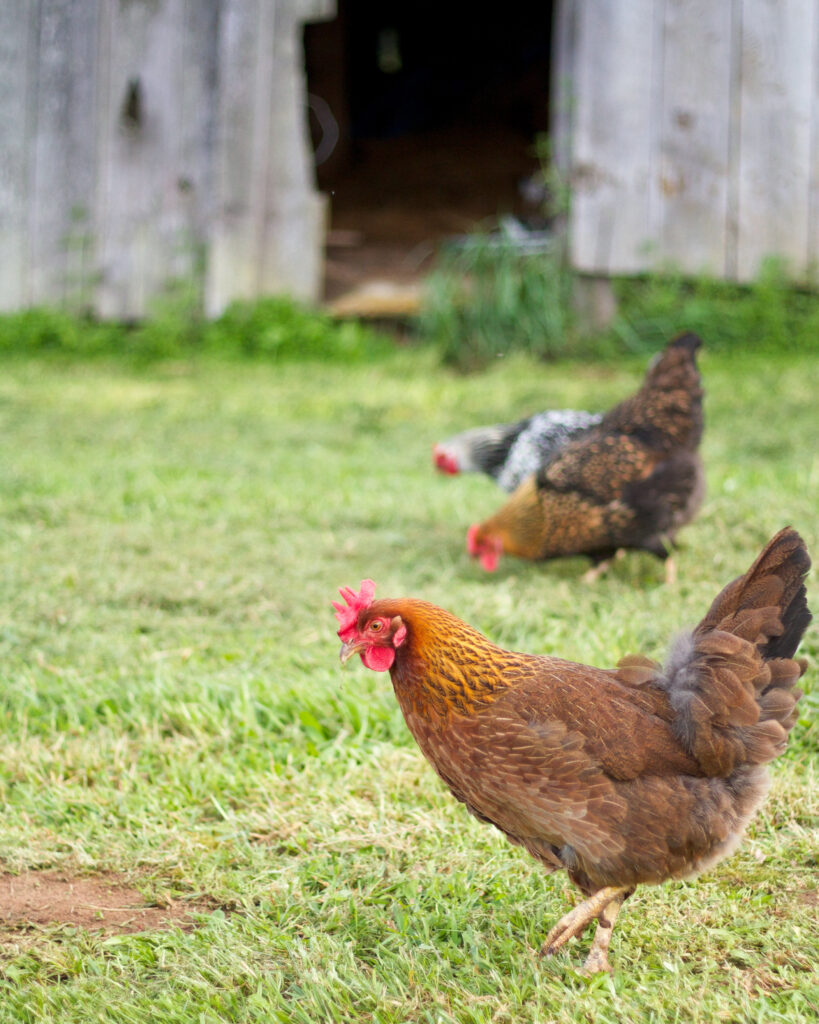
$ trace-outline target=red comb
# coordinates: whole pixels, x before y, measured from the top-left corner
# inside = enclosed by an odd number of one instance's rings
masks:
[[[370,579],[364,579],[360,585],[360,591],[356,592],[350,587],[339,588],[339,592],[344,599],[346,605],[339,602],[332,602],[339,625],[338,635],[344,642],[345,634],[349,634],[355,627],[359,612],[371,605],[375,591],[375,583]]]

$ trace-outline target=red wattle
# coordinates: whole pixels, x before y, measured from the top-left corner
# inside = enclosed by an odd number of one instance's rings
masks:
[[[365,666],[374,671],[385,671],[389,670],[393,663],[395,656],[395,650],[391,647],[378,647],[375,646],[367,648],[361,652],[361,659]]]
[[[496,571],[499,563],[499,554],[494,550],[485,550],[481,553],[480,558],[481,564],[485,571],[490,572]]]

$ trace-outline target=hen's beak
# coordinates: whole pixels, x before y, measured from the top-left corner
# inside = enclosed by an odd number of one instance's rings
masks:
[[[351,641],[347,643],[342,643],[339,654],[340,663],[344,664],[354,655],[364,649],[364,644],[359,641]]]

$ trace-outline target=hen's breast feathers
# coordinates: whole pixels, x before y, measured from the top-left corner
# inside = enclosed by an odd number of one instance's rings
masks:
[[[713,803],[725,817],[723,841],[737,824],[720,793],[709,793],[712,784],[674,737],[667,700],[661,690],[631,687],[616,675],[557,659],[519,656],[520,677],[510,687],[469,714],[451,710],[445,717],[416,708],[405,708],[406,721],[421,749],[451,791],[478,818],[492,824],[551,869],[566,866],[581,887],[656,881],[690,872],[697,859],[710,853],[714,840],[714,829],[702,830],[701,820]],[[697,812],[681,821],[676,811],[687,803],[697,805]]]

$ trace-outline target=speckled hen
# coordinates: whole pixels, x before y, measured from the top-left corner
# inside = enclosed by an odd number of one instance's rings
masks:
[[[534,560],[584,553],[596,562],[604,562],[620,548],[645,549],[665,560],[678,530],[696,515],[704,494],[704,473],[698,450],[703,428],[702,391],[695,355],[702,341],[690,332],[673,340],[652,364],[639,391],[610,410],[597,425],[590,426],[568,443],[536,473],[524,480],[497,513],[467,531],[467,549],[488,571],[494,570],[503,553]]]

